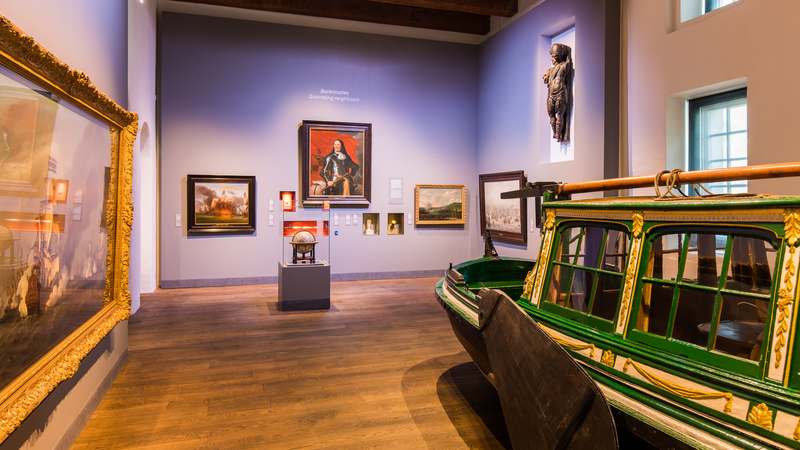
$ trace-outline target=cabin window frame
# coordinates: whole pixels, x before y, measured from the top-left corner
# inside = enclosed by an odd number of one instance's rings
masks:
[[[605,332],[613,333],[617,322],[622,297],[624,293],[624,286],[627,266],[629,262],[633,238],[628,224],[624,222],[580,219],[576,220],[568,219],[559,222],[555,228],[552,247],[548,263],[546,281],[541,294],[540,309],[583,324]],[[585,312],[560,305],[548,298],[548,294],[551,286],[553,269],[557,265],[573,270],[577,269],[600,274],[620,275],[620,291],[617,298],[615,312],[611,320],[592,314],[598,282],[596,275],[592,281],[591,295]],[[625,260],[623,264],[623,271],[619,273],[598,268],[566,263],[556,260],[561,244],[562,231],[568,228],[576,228],[581,227],[598,226],[605,228],[598,256],[601,265],[604,258],[607,243],[608,231],[612,229],[624,233],[627,239]]]
[[[684,224],[666,224],[650,228],[645,237],[645,245],[641,257],[642,262],[637,279],[626,336],[630,341],[642,343],[653,348],[727,370],[731,370],[755,378],[761,378],[769,360],[777,291],[780,287],[780,278],[783,265],[785,248],[782,238],[773,230],[766,227],[741,225],[733,226]],[[646,263],[654,250],[654,241],[664,235],[679,235],[688,236],[692,234],[706,234],[727,235],[726,247],[717,287],[711,287],[681,280],[689,249],[688,242],[681,247],[676,281],[644,276],[647,270]],[[721,293],[763,300],[768,302],[763,339],[760,350],[760,355],[757,361],[744,358],[714,349],[722,304]],[[747,237],[764,239],[775,246],[776,252],[769,295],[722,288],[732,257],[733,237]],[[680,302],[676,300],[676,288],[682,288],[715,291],[715,297],[709,336],[705,347],[672,337],[675,325],[675,319]],[[669,313],[668,329],[665,336],[636,329],[638,315],[640,314],[644,288],[646,283],[672,286],[673,292]]]

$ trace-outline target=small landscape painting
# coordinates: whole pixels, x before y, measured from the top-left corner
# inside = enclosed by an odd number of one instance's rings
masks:
[[[415,185],[415,225],[464,225],[466,221],[466,189],[464,185]]]
[[[248,234],[255,231],[255,177],[243,176],[208,176],[188,175],[188,235],[207,234]]]

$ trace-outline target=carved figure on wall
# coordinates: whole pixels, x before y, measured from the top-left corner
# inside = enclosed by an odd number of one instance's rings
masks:
[[[570,126],[569,121],[572,104],[572,82],[574,73],[570,47],[556,42],[550,49],[550,53],[552,60],[552,65],[543,76],[543,80],[548,90],[546,105],[554,140],[558,142],[566,142],[570,140],[569,132]]]

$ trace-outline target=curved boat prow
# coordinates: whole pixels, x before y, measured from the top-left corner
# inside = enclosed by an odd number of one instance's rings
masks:
[[[511,441],[515,449],[549,448],[554,449],[618,449],[617,433],[610,408],[603,394],[589,375],[577,364],[572,356],[546,334],[527,313],[500,290],[482,289],[478,294],[480,307],[479,318],[480,326]]]

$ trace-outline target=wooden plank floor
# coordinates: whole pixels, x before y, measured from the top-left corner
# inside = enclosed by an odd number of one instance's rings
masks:
[[[72,448],[77,449],[249,449],[396,448],[409,449],[510,448],[497,398],[454,337],[445,314],[434,298],[432,278],[349,282],[333,283],[332,312],[278,312],[276,285],[167,290],[143,297],[141,310],[130,320],[129,360]]]

